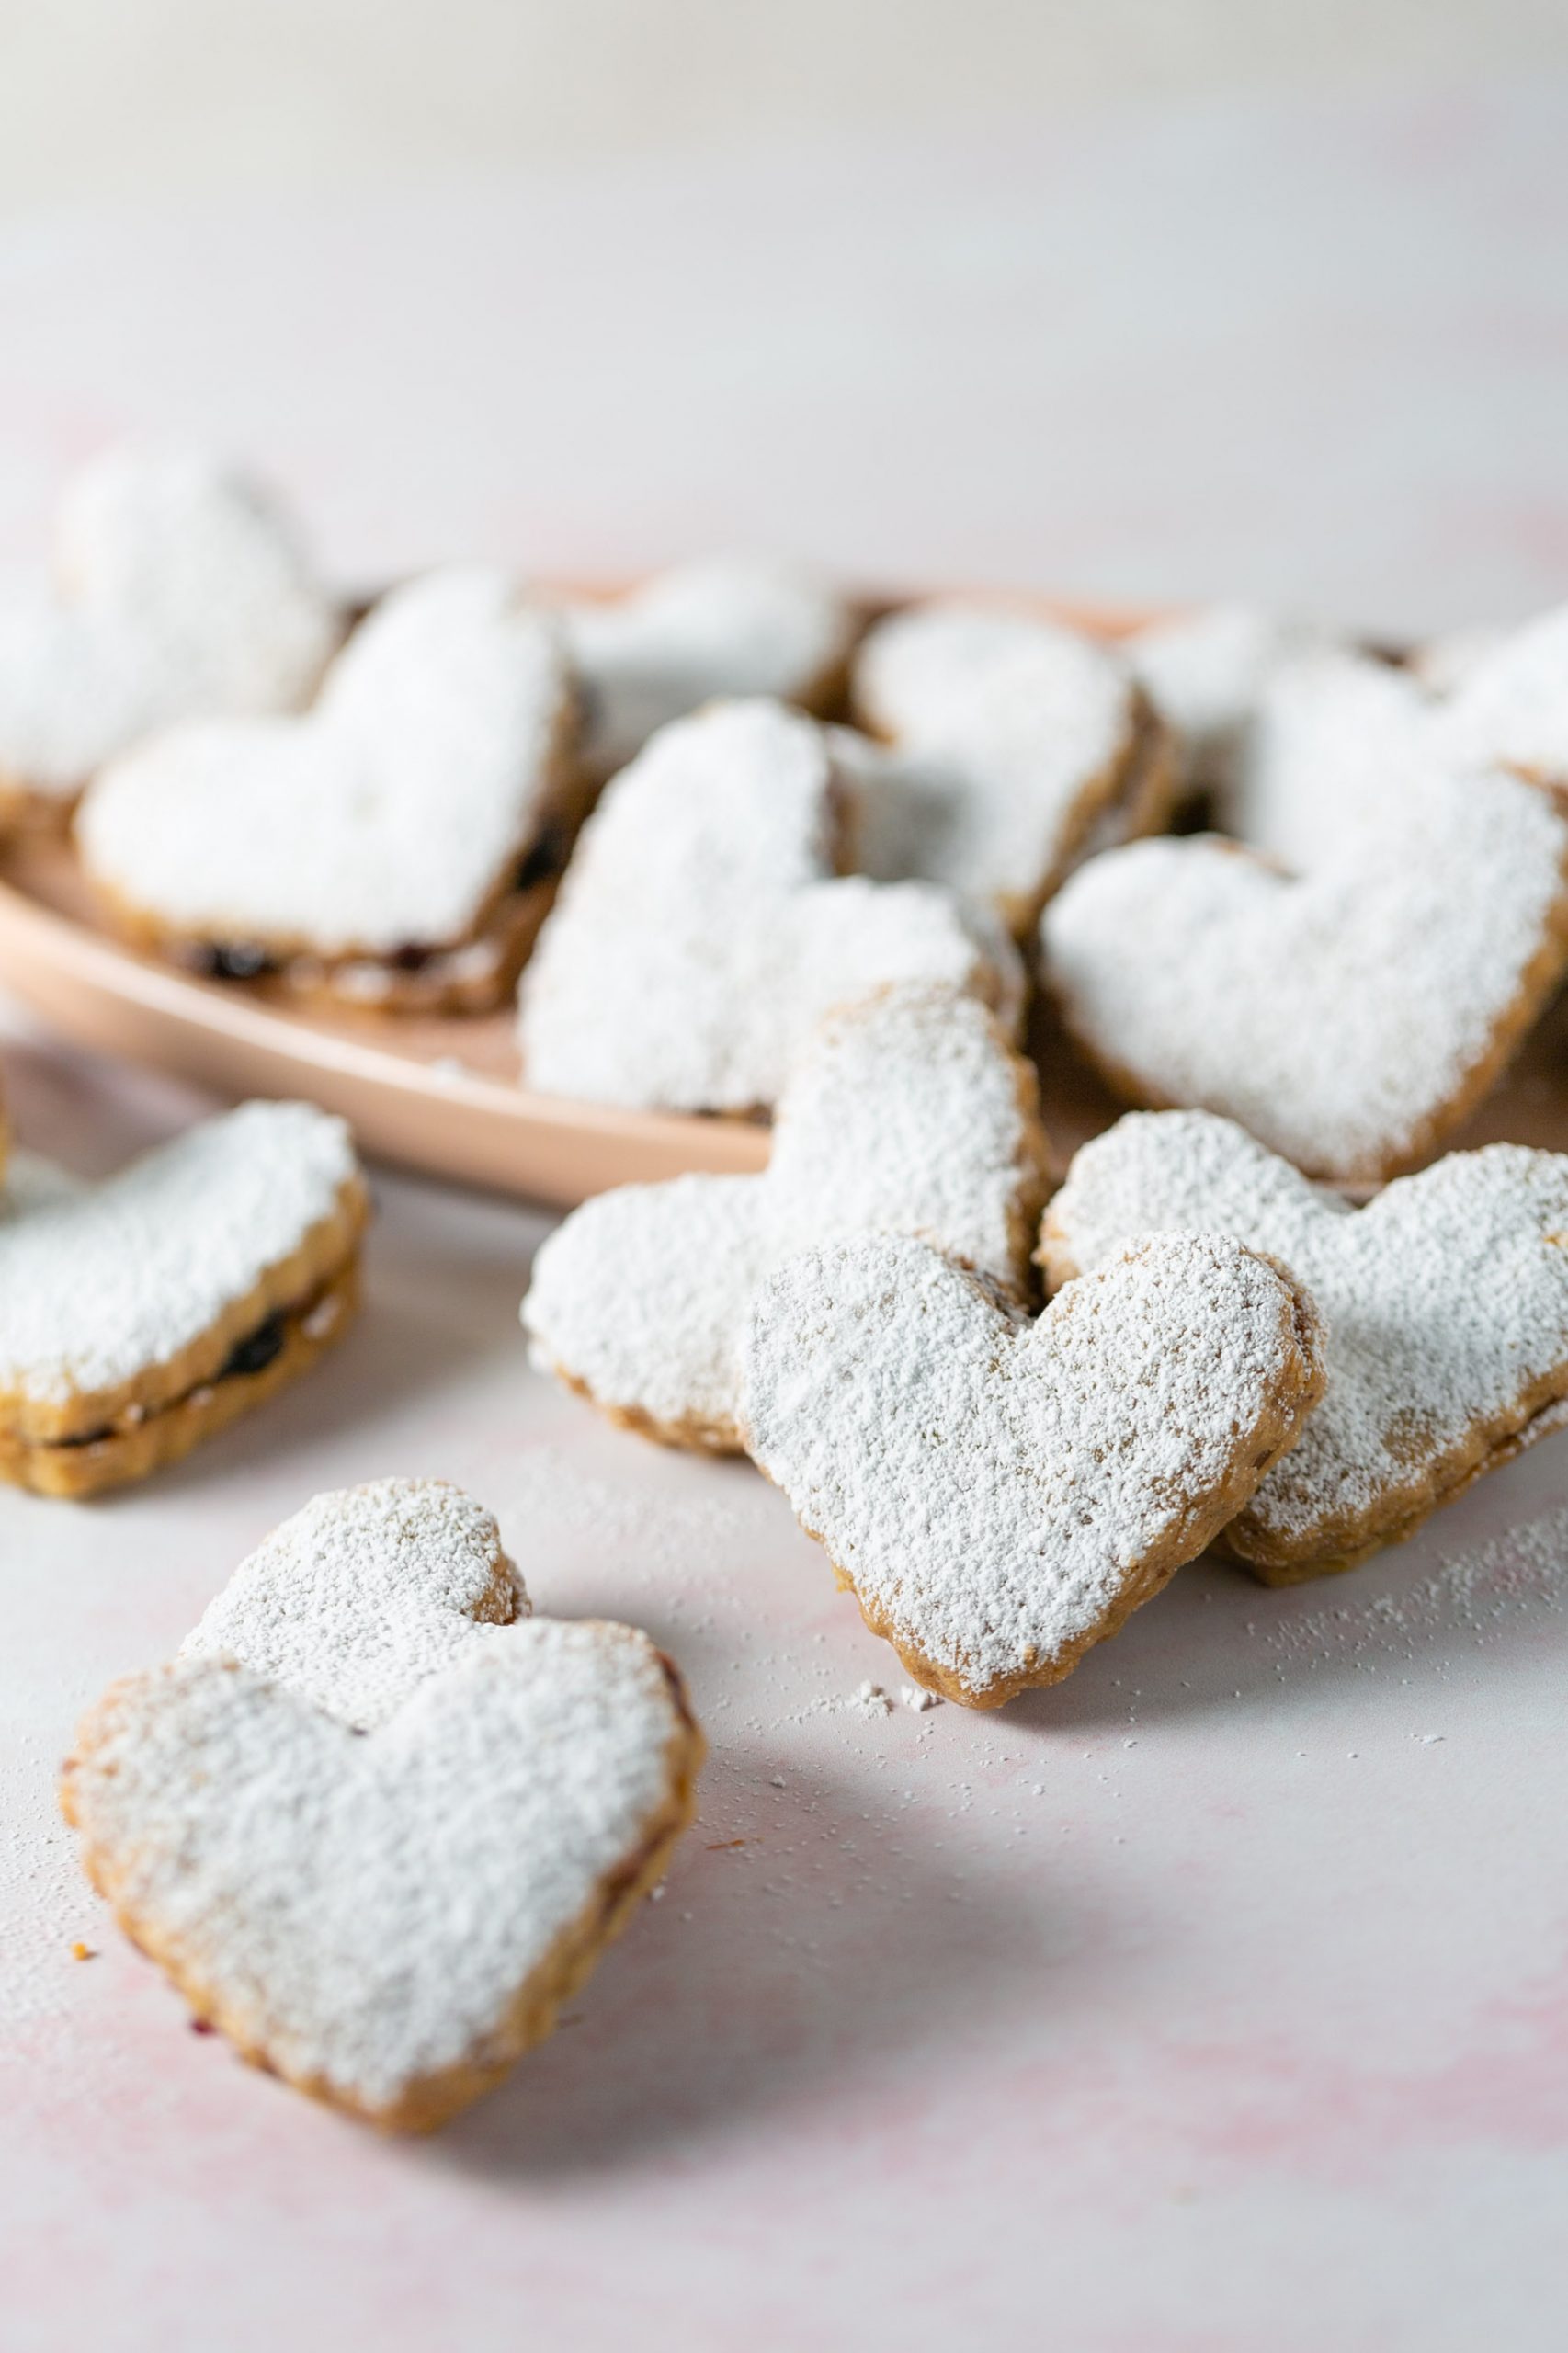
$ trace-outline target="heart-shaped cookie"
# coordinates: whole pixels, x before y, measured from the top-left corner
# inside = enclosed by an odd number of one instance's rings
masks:
[[[1259,705],[1279,668],[1321,641],[1312,632],[1251,607],[1221,604],[1184,612],[1150,623],[1120,642],[1124,657],[1173,732],[1182,786],[1186,792],[1227,795],[1245,754]]]
[[[1418,1162],[1491,1086],[1568,965],[1568,823],[1549,794],[1504,773],[1461,775],[1432,767],[1422,773],[1418,819],[1390,824],[1377,843],[1359,832],[1299,880],[1237,844],[1216,837],[1142,842],[1096,859],[1076,873],[1042,916],[1045,969],[1069,1026],[1112,1083],[1136,1103],[1204,1107],[1231,1116],[1311,1174],[1344,1180],[1374,1180]]]
[[[954,601],[928,604],[895,613],[871,629],[858,653],[852,676],[855,712],[862,726],[892,747],[892,756],[862,756],[857,766],[863,804],[856,864],[878,880],[933,880],[994,904],[1015,931],[1026,931],[1095,826],[1122,799],[1131,799],[1147,824],[1153,801],[1163,810],[1173,779],[1164,735],[1119,655],[1079,632],[1025,614]]]
[[[999,1300],[992,1287],[914,1239],[865,1234],[812,1250],[778,1269],[756,1294],[746,1347],[743,1412],[749,1449],[819,1540],[872,1629],[888,1638],[916,1681],[968,1706],[994,1708],[1027,1687],[1058,1681],[1211,1540],[1296,1436],[1323,1388],[1318,1323],[1309,1297],[1284,1270],[1225,1236],[1155,1234],[1062,1293],[1033,1324]]]
[[[249,977],[271,972],[312,991],[331,983],[356,1002],[482,1006],[509,989],[551,895],[534,854],[548,834],[562,857],[576,808],[568,756],[575,705],[554,621],[523,605],[502,574],[454,568],[391,594],[347,642],[311,713],[301,719],[200,723],[167,733],[104,771],[85,798],[76,824],[85,868],[111,912],[131,936],[204,969]]]
[[[583,762],[601,779],[626,765],[657,730],[710,700],[767,696],[812,710],[825,710],[838,688],[859,620],[853,605],[807,570],[783,562],[720,556],[666,570],[627,595],[609,600],[576,600],[561,608],[567,643],[582,686],[585,710]]]
[[[97,768],[153,731],[198,715],[290,710],[308,696],[341,631],[340,612],[311,574],[289,522],[257,484],[195,452],[120,450],[86,467],[68,490],[59,518],[56,583],[0,603],[0,824],[54,823]]]
[[[577,1389],[616,1421],[671,1444],[739,1450],[740,1356],[752,1294],[771,1267],[812,1243],[868,1228],[915,1233],[1026,1297],[1030,1226],[1047,1188],[1034,1067],[1012,1051],[985,1007],[950,988],[893,989],[828,1016],[793,1072],[777,1109],[769,1167],[757,1177],[690,1176],[606,1192],[575,1211],[540,1249],[522,1316],[536,1361]]]
[[[341,1332],[357,1300],[358,1246],[369,1207],[347,1124],[305,1104],[256,1102],[199,1125],[95,1187],[34,1179],[9,1191],[0,1223],[0,1478],[44,1494],[80,1497],[142,1475],[178,1458],[305,1370]]]
[[[521,985],[519,1034],[525,1082],[542,1090],[631,1107],[744,1112],[772,1105],[812,1027],[832,1006],[902,980],[956,983],[1017,1021],[1023,984],[1017,954],[994,917],[928,884],[885,886],[857,877],[835,878],[845,797],[825,732],[813,721],[770,700],[718,703],[662,731],[608,789],[589,822]]]
[[[642,1633],[618,1624],[497,1619],[521,1598],[488,1515],[443,1483],[391,1481],[309,1506],[244,1567],[176,1662],[114,1686],[83,1724],[62,1786],[66,1814],[82,1833],[84,1866],[129,1934],[247,2057],[314,2097],[390,2129],[429,2130],[489,2087],[539,2040],[664,1868],[689,1816],[703,1745],[675,1668]]]
[[[1553,608],[1517,630],[1500,634],[1463,667],[1437,723],[1440,745],[1450,760],[1472,766],[1501,764],[1539,780],[1568,784],[1568,605]]]
[[[1080,1150],[1045,1219],[1040,1256],[1053,1287],[1115,1257],[1129,1235],[1158,1227],[1225,1232],[1285,1261],[1309,1287],[1324,1320],[1327,1391],[1300,1440],[1226,1529],[1222,1541],[1267,1583],[1281,1584],[1346,1567],[1412,1532],[1434,1508],[1553,1426],[1568,1392],[1568,1157],[1506,1144],[1454,1155],[1389,1187],[1362,1210],[1318,1188],[1232,1123],[1201,1112],[1132,1115]]]

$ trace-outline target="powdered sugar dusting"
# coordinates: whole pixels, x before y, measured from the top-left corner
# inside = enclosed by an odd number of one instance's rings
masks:
[[[1047,1214],[1042,1254],[1053,1281],[1110,1261],[1131,1234],[1164,1226],[1227,1233],[1285,1261],[1309,1287],[1324,1320],[1328,1391],[1293,1449],[1266,1478],[1228,1538],[1247,1557],[1308,1562],[1395,1533],[1436,1492],[1551,1398],[1568,1395],[1568,1157],[1506,1144],[1449,1157],[1425,1172],[1390,1186],[1363,1211],[1322,1192],[1228,1121],[1196,1112],[1130,1117],[1081,1150]]]
[[[1472,661],[1461,676],[1439,723],[1441,743],[1451,758],[1478,765],[1497,762],[1541,778],[1568,782],[1568,605],[1555,608],[1506,636]]]
[[[793,1074],[778,1106],[770,1165],[760,1177],[683,1176],[665,1185],[621,1188],[584,1204],[540,1250],[522,1317],[540,1362],[584,1385],[597,1403],[673,1432],[737,1445],[741,1346],[751,1293],[769,1268],[811,1243],[869,1227],[915,1232],[1020,1291],[1027,1286],[1026,1232],[1043,1188],[1040,1132],[1031,1117],[1032,1084],[982,1006],[950,989],[896,989],[828,1017]]]
[[[347,1123],[304,1104],[256,1102],[207,1122],[137,1161],[108,1181],[0,1218],[0,1390],[14,1398],[53,1404],[113,1388],[171,1358],[216,1323],[222,1311],[255,1290],[268,1268],[289,1258],[333,1211],[358,1168]]]
[[[920,877],[1032,913],[1051,881],[1113,792],[1132,746],[1135,712],[1131,679],[1118,654],[1077,631],[1031,616],[944,601],[896,613],[871,629],[856,660],[853,695],[860,722],[897,748],[890,758],[843,736],[843,756],[861,791],[858,864],[883,881]]]
[[[838,791],[826,738],[815,722],[764,700],[718,704],[662,731],[608,789],[588,824],[522,983],[519,1031],[527,1083],[548,1091],[632,1106],[744,1111],[773,1104],[807,1035],[830,1006],[896,980],[951,981],[1015,1015],[1022,997],[1018,961],[994,921],[927,884],[881,887],[859,877],[830,881],[838,843]]]
[[[744,1409],[750,1449],[918,1677],[973,1703],[990,1704],[1028,1681],[1051,1681],[1207,1540],[1250,1461],[1284,1441],[1316,1384],[1310,1322],[1275,1268],[1225,1237],[1157,1236],[1065,1293],[1032,1325],[937,1254],[909,1239],[862,1235],[791,1259],[758,1292],[747,1346]]]
[[[1434,769],[1426,775],[1420,831],[1403,830],[1374,858],[1359,837],[1300,881],[1283,876],[1234,845],[1211,840],[1142,842],[1094,860],[1074,876],[1044,914],[1040,932],[1050,976],[1074,1031],[1148,1099],[1204,1106],[1233,1117],[1312,1173],[1346,1178],[1381,1176],[1421,1147],[1493,1054],[1520,1033],[1568,955],[1564,874],[1568,825],[1546,795],[1506,775],[1462,777]]]
[[[805,568],[776,561],[719,556],[673,567],[622,598],[569,603],[561,609],[569,649],[583,683],[588,713],[584,758],[596,774],[608,774],[629,761],[658,729],[712,699],[767,695],[787,702],[812,703],[847,654],[857,620],[844,597]]]
[[[290,525],[256,484],[191,451],[122,449],[85,467],[68,490],[59,519],[57,585],[0,605],[0,777],[43,793],[67,797],[108,758],[156,729],[201,713],[288,710],[307,696],[339,632],[339,612],[310,574]]]
[[[305,720],[193,724],[156,738],[97,779],[78,814],[77,833],[88,872],[126,904],[176,931],[333,955],[454,944],[474,928],[548,810],[572,695],[554,622],[523,607],[503,574],[466,567],[433,574],[389,596],[350,641]]]
[[[1250,727],[1268,681],[1293,652],[1312,642],[1310,632],[1250,607],[1221,604],[1149,625],[1124,641],[1125,658],[1176,733],[1184,780],[1194,790],[1225,790],[1245,749]]]

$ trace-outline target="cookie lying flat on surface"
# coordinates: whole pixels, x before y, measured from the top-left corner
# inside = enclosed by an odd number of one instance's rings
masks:
[[[0,1217],[0,1478],[45,1495],[82,1497],[142,1476],[179,1458],[309,1367],[346,1325],[357,1300],[358,1249],[369,1206],[347,1124],[303,1104],[255,1102],[196,1128],[94,1187],[29,1179],[8,1190]]]
[[[899,988],[828,1016],[793,1072],[778,1108],[769,1166],[757,1177],[693,1176],[606,1192],[576,1210],[540,1249],[522,1314],[535,1358],[621,1424],[672,1444],[739,1450],[740,1354],[752,1295],[769,1269],[807,1245],[866,1228],[915,1233],[984,1272],[1021,1298],[1028,1295],[1030,1230],[1045,1194],[1045,1137],[1038,1120],[1036,1076],[980,1004],[952,990]]]
[[[1097,822],[1129,795],[1144,824],[1171,778],[1164,734],[1116,651],[1070,629],[1019,613],[954,602],[927,604],[893,614],[869,631],[854,665],[853,701],[859,723],[893,749],[879,760],[863,755],[856,775],[864,799],[855,861],[863,871],[885,881],[916,878],[937,881],[994,904],[1014,930],[1027,930]]]
[[[1432,701],[1410,673],[1349,649],[1319,648],[1279,662],[1263,686],[1228,778],[1211,794],[1215,826],[1300,873],[1310,873],[1351,855],[1403,857],[1407,839],[1422,837],[1441,813],[1427,811],[1434,768],[1443,767],[1434,745]]]
[[[968,1706],[995,1707],[1027,1687],[1058,1681],[1217,1534],[1297,1434],[1323,1388],[1320,1334],[1311,1300],[1284,1271],[1225,1236],[1155,1234],[1062,1293],[1033,1324],[1001,1302],[989,1285],[913,1239],[864,1235],[815,1249],[778,1269],[756,1295],[746,1348],[744,1406],[749,1452],[781,1488],[876,1631],[888,1638],[916,1681]]]
[[[490,1516],[444,1482],[390,1481],[316,1500],[270,1537],[211,1608],[178,1661],[113,1686],[83,1723],[62,1785],[65,1813],[82,1834],[84,1867],[127,1933],[245,2056],[315,2097],[389,2129],[430,2130],[491,2086],[541,2038],[665,1866],[689,1817],[703,1745],[675,1667],[643,1634],[622,1625],[536,1620]]]
[[[814,711],[827,709],[839,687],[860,618],[848,601],[803,567],[776,561],[722,557],[679,564],[615,600],[575,601],[561,608],[567,644],[581,682],[586,708],[583,763],[599,779],[623,767],[657,730],[712,699],[767,696]]]
[[[1119,642],[1123,656],[1173,731],[1182,788],[1188,793],[1226,793],[1246,752],[1251,727],[1265,692],[1279,667],[1315,642],[1312,633],[1253,608],[1217,604],[1152,623]]]
[[[342,630],[339,609],[312,575],[290,524],[256,483],[199,453],[126,449],[101,458],[83,470],[67,490],[58,522],[55,584],[0,601],[0,826],[57,824],[93,772],[145,735],[187,718],[291,710],[307,699]]]
[[[1551,609],[1516,631],[1498,633],[1490,649],[1474,656],[1460,675],[1437,722],[1439,740],[1448,757],[1471,766],[1501,765],[1544,782],[1568,783],[1568,605]]]
[[[1550,795],[1514,777],[1425,772],[1418,823],[1392,827],[1376,846],[1358,834],[1301,880],[1221,837],[1143,842],[1100,858],[1074,876],[1041,918],[1044,967],[1068,1025],[1110,1082],[1135,1103],[1203,1107],[1231,1116],[1311,1174],[1347,1181],[1385,1177],[1426,1156],[1494,1084],[1568,965],[1568,823]]]
[[[353,635],[308,716],[293,721],[209,722],[166,733],[104,771],[85,796],[76,824],[85,868],[116,921],[131,937],[199,970],[238,978],[271,974],[294,990],[395,1010],[483,1010],[507,993],[547,907],[577,815],[569,756],[575,705],[554,622],[522,605],[504,574],[477,568],[437,573],[389,596]]]
[[[1015,949],[994,917],[928,884],[880,885],[858,877],[835,878],[845,797],[824,728],[771,700],[718,703],[662,731],[607,790],[590,820],[522,982],[519,1027],[524,1084],[549,1092],[637,1108],[746,1112],[772,1105],[812,1027],[829,1007],[897,981],[952,983],[995,1006],[1009,1028],[1021,1011],[1022,973]]]
[[[1327,1391],[1300,1440],[1225,1531],[1221,1541],[1266,1582],[1278,1585],[1346,1567],[1413,1532],[1432,1510],[1557,1423],[1568,1388],[1568,1157],[1506,1144],[1454,1155],[1392,1185],[1362,1210],[1318,1188],[1230,1122],[1199,1112],[1132,1115],[1081,1149],[1045,1217],[1040,1256],[1052,1287],[1114,1257],[1129,1234],[1159,1227],[1225,1232],[1287,1262],[1309,1287],[1324,1320]]]

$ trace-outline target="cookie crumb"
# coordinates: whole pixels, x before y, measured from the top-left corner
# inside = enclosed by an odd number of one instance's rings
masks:
[[[943,1705],[942,1695],[917,1686],[906,1684],[901,1687],[900,1699],[903,1708],[918,1714]]]
[[[72,1957],[78,1961],[85,1961],[98,1957],[96,1949],[80,1940],[76,1940],[72,1945],[71,1949]]]
[[[892,1713],[893,1702],[882,1688],[867,1679],[862,1682],[850,1696],[848,1703],[869,1718],[883,1717]]]

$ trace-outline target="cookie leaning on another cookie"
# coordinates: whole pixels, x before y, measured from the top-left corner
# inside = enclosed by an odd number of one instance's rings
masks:
[[[676,1668],[643,1634],[622,1625],[529,1619],[528,1597],[489,1514],[444,1482],[392,1480],[313,1500],[244,1563],[173,1664],[113,1686],[83,1722],[61,1790],[89,1875],[129,1935],[247,2058],[312,2096],[387,2129],[429,2130],[489,2088],[538,2040],[663,1870],[691,1814],[703,1744]]]
[[[1110,824],[1119,837],[1165,823],[1174,793],[1174,772],[1165,733],[1116,650],[1069,628],[1018,612],[953,601],[910,608],[878,623],[867,635],[854,665],[853,697],[856,717],[888,750],[845,736],[840,755],[860,789],[864,806],[855,863],[876,879],[936,881],[993,904],[1014,931],[1025,932],[1098,824]]]
[[[1109,1081],[1135,1103],[1203,1107],[1233,1118],[1311,1174],[1345,1182],[1379,1180],[1424,1158],[1494,1083],[1568,966],[1568,821],[1551,796],[1506,773],[1463,775],[1428,765],[1416,790],[1404,780],[1378,822],[1347,833],[1341,848],[1298,880],[1238,844],[1216,836],[1145,842],[1100,857],[1074,876],[1041,918],[1043,964],[1067,1024]]]
[[[1325,1321],[1326,1392],[1300,1440],[1225,1530],[1221,1541],[1267,1584],[1284,1584],[1345,1568],[1413,1532],[1430,1512],[1557,1424],[1568,1391],[1568,1157],[1505,1144],[1449,1156],[1420,1174],[1392,1184],[1362,1210],[1316,1188],[1231,1122],[1199,1112],[1132,1115],[1081,1149],[1044,1219],[1040,1256],[1053,1288],[1114,1258],[1131,1234],[1159,1227],[1226,1232],[1286,1261],[1310,1287]]]
[[[828,710],[841,688],[847,656],[862,620],[852,604],[806,568],[778,561],[721,556],[673,566],[620,597],[568,602],[560,608],[566,642],[583,688],[586,722],[581,757],[591,775],[600,781],[624,766],[660,728],[714,699],[767,696],[816,713]]]
[[[350,639],[309,715],[293,722],[207,723],[169,732],[108,768],[86,793],[76,824],[85,869],[113,920],[132,938],[204,973],[269,980],[293,993],[392,1011],[478,1011],[497,1004],[511,987],[549,904],[581,811],[571,759],[576,706],[554,621],[524,605],[504,574],[476,567],[436,573],[388,596]]]
[[[812,1027],[830,1007],[895,982],[952,983],[995,1007],[1010,1028],[1022,1009],[1022,970],[1015,949],[993,915],[928,884],[887,885],[835,874],[844,848],[848,799],[827,730],[774,701],[717,703],[663,730],[608,788],[588,823],[520,987],[519,1037],[525,1084],[550,1092],[635,1108],[749,1113],[772,1105]]]
[[[739,1451],[740,1355],[751,1297],[770,1268],[807,1245],[862,1229],[916,1233],[1027,1298],[1032,1231],[1047,1186],[1034,1067],[1012,1050],[985,1007],[951,988],[893,988],[827,1017],[792,1073],[778,1108],[768,1169],[753,1178],[695,1175],[606,1192],[576,1210],[540,1249],[522,1313],[535,1358],[619,1423],[671,1444]]]
[[[983,1281],[914,1239],[863,1235],[814,1249],[778,1268],[756,1294],[746,1347],[743,1410],[748,1449],[821,1543],[871,1629],[888,1638],[916,1681],[968,1706],[994,1708],[1029,1686],[1054,1683],[1206,1546],[1297,1437],[1324,1387],[1319,1322],[1306,1291],[1280,1267],[1225,1236],[1155,1234],[1062,1293],[1030,1324]]]
[[[342,612],[312,574],[290,523],[256,483],[198,451],[125,449],[97,459],[70,483],[60,511],[54,583],[0,601],[0,828],[51,826],[62,823],[77,792],[107,761],[156,730],[193,717],[290,710],[307,699],[342,631]]]
[[[97,1186],[30,1178],[11,1190],[0,1217],[0,1479],[53,1496],[84,1497],[171,1463],[305,1370],[345,1327],[358,1299],[358,1254],[369,1204],[347,1124],[305,1104],[256,1102],[195,1128]]]

